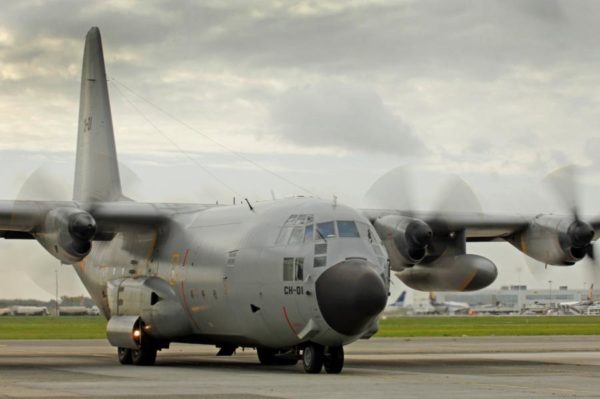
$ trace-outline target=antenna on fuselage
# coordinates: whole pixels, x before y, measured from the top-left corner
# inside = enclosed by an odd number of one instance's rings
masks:
[[[253,207],[247,198],[245,198],[245,200],[249,207],[251,211],[254,211],[254,208]]]

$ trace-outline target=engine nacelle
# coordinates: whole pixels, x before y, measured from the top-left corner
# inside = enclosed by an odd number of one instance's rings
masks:
[[[494,263],[490,260],[482,256],[469,254],[443,256],[434,262],[426,265],[416,265],[406,269],[396,274],[406,285],[414,289],[422,291],[472,291],[481,289],[488,286],[494,282],[497,276],[497,269]]]
[[[398,271],[402,270],[405,266],[417,264],[423,260],[427,254],[427,247],[431,241],[433,233],[430,227],[424,222],[418,219],[396,215],[387,215],[374,221],[374,226],[376,230],[387,250],[390,260],[390,264],[393,270]]]
[[[540,215],[531,222],[528,228],[508,239],[514,246],[527,255],[543,263],[553,265],[572,265],[584,257],[594,235],[594,231],[590,225],[584,222],[570,218],[548,215]]]
[[[39,231],[34,234],[39,243],[55,257],[64,263],[72,264],[80,261],[89,254],[92,244],[91,242],[96,232],[96,222],[92,215],[85,211],[75,208],[57,208],[50,211],[46,216],[43,227]]]
[[[131,278],[114,280],[108,283],[107,294],[111,320],[129,316],[140,318],[144,333],[154,338],[161,339],[170,339],[187,335],[192,333],[188,317],[172,287],[165,281],[157,277],[150,277],[146,278]],[[135,320],[130,318],[122,320]]]

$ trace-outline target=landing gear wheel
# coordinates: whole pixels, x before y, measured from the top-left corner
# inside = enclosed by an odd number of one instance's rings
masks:
[[[136,350],[131,350],[132,360],[133,365],[143,365],[141,366],[153,365],[155,362],[157,353],[157,349],[153,347],[143,347]]]
[[[278,350],[270,348],[260,347],[256,349],[259,360],[262,365],[294,365],[298,363],[298,359],[276,356],[286,352],[283,350]]]
[[[343,346],[336,346],[332,347],[329,347],[325,355],[324,360],[324,365],[325,371],[329,374],[338,374],[342,371],[344,363],[344,351]]]
[[[129,365],[133,363],[132,355],[132,351],[131,349],[119,347],[117,353],[118,351],[118,359],[121,365]]]
[[[323,366],[324,360],[324,350],[323,346],[314,343],[310,343],[304,348],[302,360],[303,360],[303,366],[306,373],[315,374],[320,372]]]

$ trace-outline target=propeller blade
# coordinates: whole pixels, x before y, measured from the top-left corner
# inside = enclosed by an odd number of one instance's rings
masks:
[[[411,216],[414,209],[414,198],[416,186],[414,182],[415,169],[409,165],[403,165],[388,172],[382,176],[370,187],[365,196],[364,202],[367,207],[372,207],[394,209],[404,210],[408,212],[407,216]]]
[[[575,165],[569,165],[557,169],[546,176],[543,181],[557,196],[559,199],[576,221],[580,220],[578,193],[577,189],[578,185],[579,168]]]
[[[70,176],[72,172],[68,169],[72,166],[67,164],[46,163],[34,170],[24,181],[16,197],[19,200],[59,201],[72,199],[72,187],[63,176]],[[56,275],[53,271],[58,263],[49,256],[44,249],[36,243],[27,241],[20,243],[6,243],[16,245],[28,245],[32,248],[27,251],[21,250],[16,258],[19,263],[23,263],[22,268],[32,282],[53,297],[56,289]],[[86,291],[72,267],[59,267],[57,270],[61,295],[80,295]],[[96,231],[95,220],[82,216],[71,226],[75,235],[85,240],[94,236]],[[119,163],[122,184],[129,192],[141,182],[140,178],[129,168]]]
[[[44,249],[35,242],[28,242],[24,245],[30,245],[31,249],[23,252],[27,256],[19,255],[18,259],[24,263],[22,268],[27,276],[32,282],[46,293],[55,297],[57,272],[60,278],[59,282],[61,294],[71,295],[76,294],[80,295],[84,290],[81,282],[72,268],[64,267],[55,268],[59,262],[48,255]],[[54,200],[69,200],[72,195],[72,188],[60,177],[63,171],[57,171],[56,164],[44,164],[32,172],[24,181],[16,197],[19,200],[37,200],[41,201]]]

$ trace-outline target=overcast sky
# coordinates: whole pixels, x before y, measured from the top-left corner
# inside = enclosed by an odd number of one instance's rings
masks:
[[[439,173],[457,173],[471,185],[484,211],[531,212],[554,210],[537,182],[556,168],[575,162],[585,167],[579,195],[585,212],[600,213],[599,154],[600,150],[600,3],[595,1],[457,1],[240,2],[72,1],[0,2],[0,197],[15,198],[29,175],[41,166],[50,187],[37,195],[70,198],[79,96],[79,83],[84,36],[91,26],[100,26],[103,39],[118,151],[125,168],[124,192],[142,201],[229,202],[234,194],[256,201],[276,196],[310,194],[361,206],[371,185],[392,169],[409,164],[416,173],[409,188],[394,191],[398,203],[421,208],[439,207],[444,202]],[[18,296],[48,297],[27,277],[38,272],[23,270],[41,265],[43,274],[52,284],[56,262],[33,243],[4,242],[0,242],[0,297]],[[575,286],[591,281],[580,267],[546,274],[536,283],[517,251],[502,243],[470,248],[493,259],[501,269],[497,285],[521,281],[545,287],[548,279]],[[81,290],[65,276],[64,287]]]

